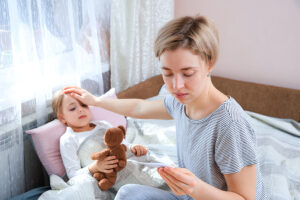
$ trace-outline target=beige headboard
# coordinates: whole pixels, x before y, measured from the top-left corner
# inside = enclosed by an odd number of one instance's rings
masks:
[[[300,122],[300,90],[291,89],[259,84],[241,81],[218,77],[213,76],[212,79],[213,84],[221,91],[225,94],[229,95],[235,98],[244,109],[250,111],[270,116],[282,118],[289,118]],[[131,87],[119,93],[118,96],[120,98],[140,98],[145,99],[154,96],[158,94],[160,88],[163,84],[162,75],[157,75],[145,81]]]

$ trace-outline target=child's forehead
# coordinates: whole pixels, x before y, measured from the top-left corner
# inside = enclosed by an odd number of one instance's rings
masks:
[[[76,99],[70,95],[68,94],[64,94],[63,103],[63,105],[67,105],[79,103],[77,99]]]

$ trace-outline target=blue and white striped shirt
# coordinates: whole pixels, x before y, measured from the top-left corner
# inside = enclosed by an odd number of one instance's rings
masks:
[[[188,169],[203,181],[215,187],[227,191],[227,186],[223,174],[231,174],[239,172],[244,167],[250,165],[256,165],[257,170],[256,185],[256,199],[266,199],[265,191],[257,158],[256,147],[256,138],[255,133],[249,122],[249,117],[235,100],[231,97],[226,101],[221,104],[218,108],[207,116],[199,120],[193,120],[188,117],[185,112],[185,105],[179,103],[172,95],[167,95],[164,100],[166,109],[176,122],[177,151],[179,167]],[[186,196],[186,199],[191,199],[190,197]]]

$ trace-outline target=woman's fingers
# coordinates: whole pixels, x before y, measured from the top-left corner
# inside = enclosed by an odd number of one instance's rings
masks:
[[[189,182],[190,180],[190,176],[189,176],[191,173],[185,169],[183,168],[179,168],[165,167],[164,170],[164,172],[172,176],[177,179],[177,180],[182,182],[185,183]]]
[[[75,88],[79,89],[81,87],[75,86],[68,86],[63,88],[65,89],[63,90],[72,89],[70,88]]]
[[[74,91],[78,91],[82,90],[82,88],[75,86],[68,86],[70,87],[65,87],[64,89],[64,93],[69,93]]]
[[[96,100],[96,97],[94,96],[86,90],[81,88],[80,88],[70,87],[72,88],[65,89],[64,92],[65,94],[69,94],[74,98],[81,102],[82,103],[89,105],[94,105]]]
[[[68,89],[63,91],[65,92],[63,93],[68,94],[73,94],[82,95],[83,93],[83,91],[79,89]]]
[[[180,187],[182,184],[172,177],[165,173],[163,169],[159,169],[158,171],[161,176],[169,186],[175,194],[180,195],[186,194],[186,192]]]
[[[163,175],[166,177],[179,187],[183,192],[184,190],[184,194],[190,194],[194,191],[197,186],[199,180],[193,173],[188,170],[184,168],[178,168],[166,167],[161,170]]]
[[[81,95],[73,92],[69,94],[71,95],[71,96],[76,99],[80,101],[81,103],[83,100],[83,99]]]

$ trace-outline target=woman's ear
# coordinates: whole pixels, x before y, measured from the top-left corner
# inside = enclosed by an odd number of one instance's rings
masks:
[[[207,66],[208,68],[208,72],[207,76],[210,77],[213,69],[214,67],[214,66],[211,61],[210,61]]]
[[[214,63],[211,61],[209,61],[208,66],[209,72],[211,73],[214,67]]]

